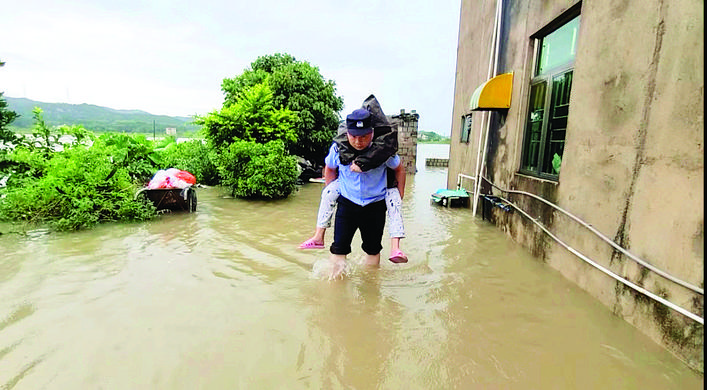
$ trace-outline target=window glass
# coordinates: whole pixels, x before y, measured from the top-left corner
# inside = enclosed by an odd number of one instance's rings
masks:
[[[524,150],[525,150],[525,155],[523,167],[524,169],[533,171],[537,170],[538,166],[543,120],[544,118],[544,112],[546,92],[546,83],[542,82],[531,86],[529,114],[527,119],[526,138]]]
[[[579,14],[547,35],[535,39],[541,46],[536,52],[537,72],[531,80],[529,92],[528,114],[526,118],[520,172],[553,180],[559,179],[563,157],[570,104],[570,99],[580,17]]]
[[[461,142],[469,143],[469,138],[471,126],[471,114],[462,117],[461,136]]]
[[[536,75],[543,74],[549,70],[556,67],[570,62],[574,60],[576,53],[576,47],[577,37],[580,21],[580,15],[573,19],[564,25],[548,35],[542,38],[537,70]]]
[[[550,107],[550,117],[548,123],[548,132],[546,145],[546,149],[543,156],[543,163],[542,172],[554,175],[558,175],[560,170],[560,166],[564,148],[565,138],[569,108],[569,99],[572,81],[573,72],[571,71],[553,77],[552,82],[552,99]]]

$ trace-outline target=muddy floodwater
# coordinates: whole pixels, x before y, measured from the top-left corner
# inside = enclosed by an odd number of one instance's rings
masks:
[[[430,202],[430,194],[446,185],[446,168],[425,168],[424,157],[446,157],[447,145],[418,145],[418,174],[408,176],[403,212],[408,237],[401,244],[411,261],[397,265],[384,260],[378,270],[356,264],[363,258],[359,240],[354,242],[350,274],[342,281],[319,279],[312,268],[329,256],[326,250],[299,251],[296,246],[313,232],[322,184],[306,184],[286,200],[268,202],[233,199],[218,188],[199,188],[196,213],[171,213],[149,223],[104,225],[88,231],[55,234],[41,230],[0,236],[0,389],[470,389],[481,388],[548,389],[703,389],[703,378],[566,279],[513,242],[487,221],[472,217],[469,209],[443,208]],[[389,252],[389,242],[384,238],[384,256]]]

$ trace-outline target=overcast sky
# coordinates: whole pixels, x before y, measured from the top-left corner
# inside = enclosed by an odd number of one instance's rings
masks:
[[[223,79],[240,75],[259,56],[277,53],[288,53],[319,68],[323,77],[336,83],[337,95],[343,97],[345,105],[342,116],[359,106],[370,93],[375,94],[387,115],[415,109],[420,115],[419,129],[450,135],[460,0],[377,0],[359,1],[327,0],[229,0],[174,1],[98,0],[23,0],[5,2],[0,13],[3,37],[0,43],[0,61],[7,63],[0,70],[0,91],[11,97],[22,97],[45,102],[87,103],[118,109],[139,109],[154,114],[177,116],[202,115],[221,107],[224,98],[220,88]]]

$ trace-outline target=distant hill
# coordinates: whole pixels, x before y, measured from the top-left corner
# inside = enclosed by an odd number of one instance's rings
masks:
[[[139,110],[120,110],[88,104],[49,103],[36,101],[24,98],[2,97],[8,102],[8,109],[13,111],[20,115],[10,126],[19,129],[28,129],[32,127],[33,121],[32,108],[39,107],[43,110],[44,121],[49,125],[82,125],[88,130],[96,132],[116,132],[153,133],[153,124],[157,133],[164,134],[166,128],[177,128],[177,135],[198,130],[199,126],[192,124],[193,119],[189,117],[155,115]]]
[[[431,131],[418,131],[418,138],[417,136],[418,143],[437,143],[446,144],[450,143],[450,138]]]

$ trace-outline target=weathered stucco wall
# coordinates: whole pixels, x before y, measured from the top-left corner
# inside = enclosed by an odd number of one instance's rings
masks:
[[[578,2],[563,0],[505,0],[499,73],[514,72],[511,108],[506,112],[491,114],[486,176],[499,187],[535,193],[578,216],[637,256],[680,279],[703,288],[704,160],[704,79],[703,2],[698,0],[594,0],[581,3],[581,18],[564,155],[558,181],[549,181],[518,174],[533,56],[530,37]],[[703,326],[621,285],[555,243],[533,223],[519,213],[507,213],[495,208],[492,220],[508,235],[610,307],[613,311],[685,360],[690,366],[703,371]],[[448,188],[456,186],[458,173],[474,175],[480,134],[488,114],[475,112],[469,144],[460,142],[461,116],[468,112],[469,99],[475,88],[487,79],[495,3],[463,0],[461,12]],[[608,269],[703,317],[703,296],[658,276],[624,256],[571,219],[527,196],[501,193],[494,188],[493,193],[509,198],[572,247]]]

